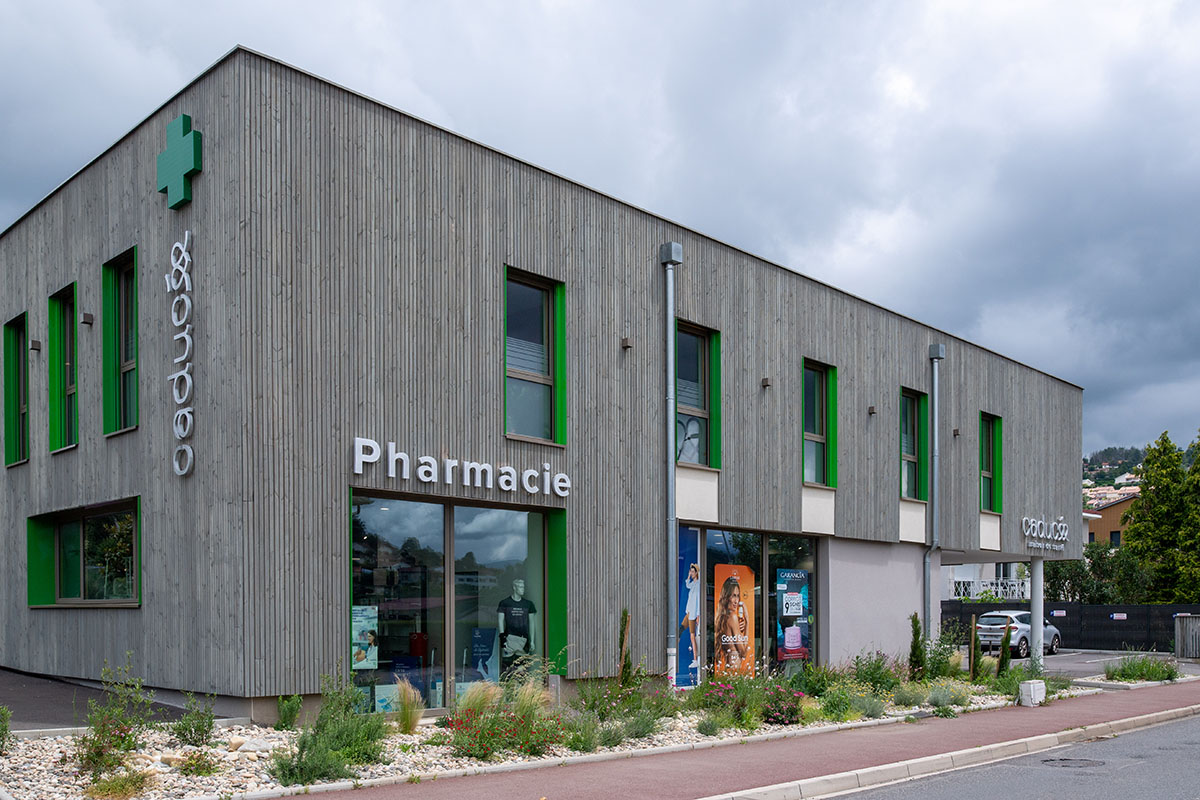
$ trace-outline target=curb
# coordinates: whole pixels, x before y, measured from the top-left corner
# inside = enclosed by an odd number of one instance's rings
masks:
[[[51,728],[16,730],[11,732],[13,737],[20,739],[45,738],[51,738],[65,736],[77,736],[85,734],[88,730],[86,726],[78,727]],[[214,726],[219,729],[232,726],[253,725],[250,717],[234,717],[232,718],[218,718],[214,720]],[[0,800],[8,800],[2,789],[0,789]]]
[[[1131,683],[1081,679],[1073,680],[1071,685],[1076,686],[1094,688],[1105,690],[1130,690],[1190,682],[1200,680],[1200,675],[1186,675],[1171,681],[1139,682]]]
[[[698,800],[796,800],[814,798],[906,780],[970,766],[974,766],[1047,750],[1063,745],[1114,736],[1134,730],[1200,714],[1199,704],[1062,731],[1055,734],[1046,734],[899,762],[706,797]]]

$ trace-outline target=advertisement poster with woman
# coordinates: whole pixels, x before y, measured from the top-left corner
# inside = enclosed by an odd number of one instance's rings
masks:
[[[699,618],[702,594],[705,588],[701,582],[698,562],[699,540],[699,529],[682,526],[679,530],[678,555],[678,581],[679,591],[678,604],[680,629],[678,638],[676,687],[689,687],[698,685],[699,653],[698,639],[700,628]]]
[[[755,675],[754,633],[755,629],[754,611],[755,577],[753,570],[745,565],[715,564],[713,570],[715,588],[714,597],[714,674]]]

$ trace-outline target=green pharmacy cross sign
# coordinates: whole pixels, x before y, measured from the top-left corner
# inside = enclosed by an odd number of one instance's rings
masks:
[[[191,176],[201,172],[202,167],[201,150],[201,132],[191,130],[191,116],[182,114],[167,125],[167,149],[157,156],[157,191],[167,193],[168,204],[171,209],[178,209],[191,202]]]

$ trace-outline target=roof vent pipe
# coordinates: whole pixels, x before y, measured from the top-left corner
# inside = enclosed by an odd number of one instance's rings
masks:
[[[660,246],[659,259],[665,270],[665,309],[664,314],[666,407],[664,416],[666,431],[666,497],[667,579],[666,662],[669,685],[674,688],[677,674],[678,584],[678,532],[676,504],[676,421],[675,306],[675,266],[682,264],[682,244],[668,241]]]

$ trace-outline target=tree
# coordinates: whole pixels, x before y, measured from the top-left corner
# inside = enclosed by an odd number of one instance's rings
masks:
[[[1090,595],[1092,579],[1086,561],[1071,560],[1067,561],[1046,561],[1044,565],[1044,597],[1053,602],[1092,602],[1083,598]]]
[[[1183,468],[1181,451],[1170,439],[1166,431],[1155,442],[1147,447],[1142,464],[1136,471],[1142,482],[1141,492],[1121,519],[1126,526],[1123,545],[1147,573],[1149,580],[1145,601],[1163,603],[1193,602],[1200,597],[1200,472],[1195,461],[1186,473]]]

